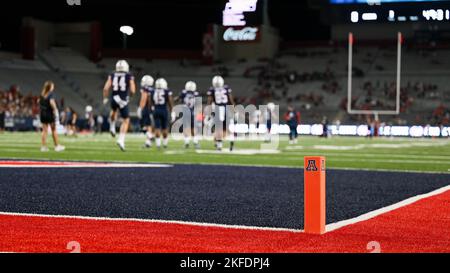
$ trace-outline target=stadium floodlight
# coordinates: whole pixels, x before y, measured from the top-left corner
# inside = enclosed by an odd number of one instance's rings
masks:
[[[134,33],[134,29],[130,26],[122,26],[121,28],[120,26],[120,31],[124,34],[129,36],[133,34]]]
[[[348,93],[347,110],[348,114],[361,114],[374,115],[376,120],[378,120],[379,115],[400,115],[400,103],[401,81],[401,77],[402,69],[401,65],[402,55],[402,45],[404,40],[401,32],[398,32],[397,37],[397,59],[396,82],[396,110],[358,110],[352,109],[352,97],[353,85],[352,87],[353,79],[353,55],[354,37],[353,33],[349,33],[348,42],[349,43],[348,50]]]
[[[129,26],[121,26],[120,29],[120,31],[123,35],[123,48],[126,49],[127,47],[127,36],[129,36],[133,35],[134,31],[133,27]]]

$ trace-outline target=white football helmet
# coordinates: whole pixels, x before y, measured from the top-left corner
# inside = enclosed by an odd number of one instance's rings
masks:
[[[149,76],[150,75],[146,75],[142,78],[141,82],[141,86],[144,87],[152,87],[154,85],[154,81],[153,77]]]
[[[212,81],[212,84],[214,88],[223,88],[225,83],[223,77],[219,76],[215,76]]]
[[[271,111],[274,111],[275,109],[275,104],[271,102],[267,104],[267,108]]]
[[[129,63],[128,65],[127,61],[123,60],[119,60],[116,64],[116,71],[119,72],[124,72],[128,73],[129,71]]]
[[[195,92],[197,90],[197,86],[195,82],[191,81],[188,81],[186,84],[185,89],[188,91]]]
[[[166,80],[162,78],[161,78],[157,80],[155,84],[155,87],[158,89],[168,89],[168,84]]]

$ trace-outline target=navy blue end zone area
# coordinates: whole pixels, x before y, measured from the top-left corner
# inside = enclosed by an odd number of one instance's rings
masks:
[[[84,168],[80,169],[68,168],[0,168],[0,212],[7,212],[123,218],[170,220],[252,226],[303,229],[303,169],[295,169],[224,166],[179,165],[172,168]],[[450,175],[438,174],[327,170],[327,224],[355,217],[417,195],[427,193],[450,184]]]

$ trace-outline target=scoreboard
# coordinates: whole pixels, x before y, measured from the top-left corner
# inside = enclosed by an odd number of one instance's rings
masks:
[[[228,42],[252,42],[259,41],[260,35],[260,26],[263,22],[262,18],[263,0],[227,0],[223,12],[222,28],[223,32],[223,41]]]
[[[450,22],[450,0],[329,0],[330,12],[330,18],[335,23],[349,23],[353,24],[374,23],[392,23],[415,22]]]

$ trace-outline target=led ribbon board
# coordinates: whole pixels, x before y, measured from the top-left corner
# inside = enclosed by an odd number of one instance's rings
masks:
[[[450,0],[363,0],[329,0],[331,9],[330,17],[332,21],[339,23],[350,23],[354,24],[369,23],[389,23],[426,21],[435,22],[450,22]]]

